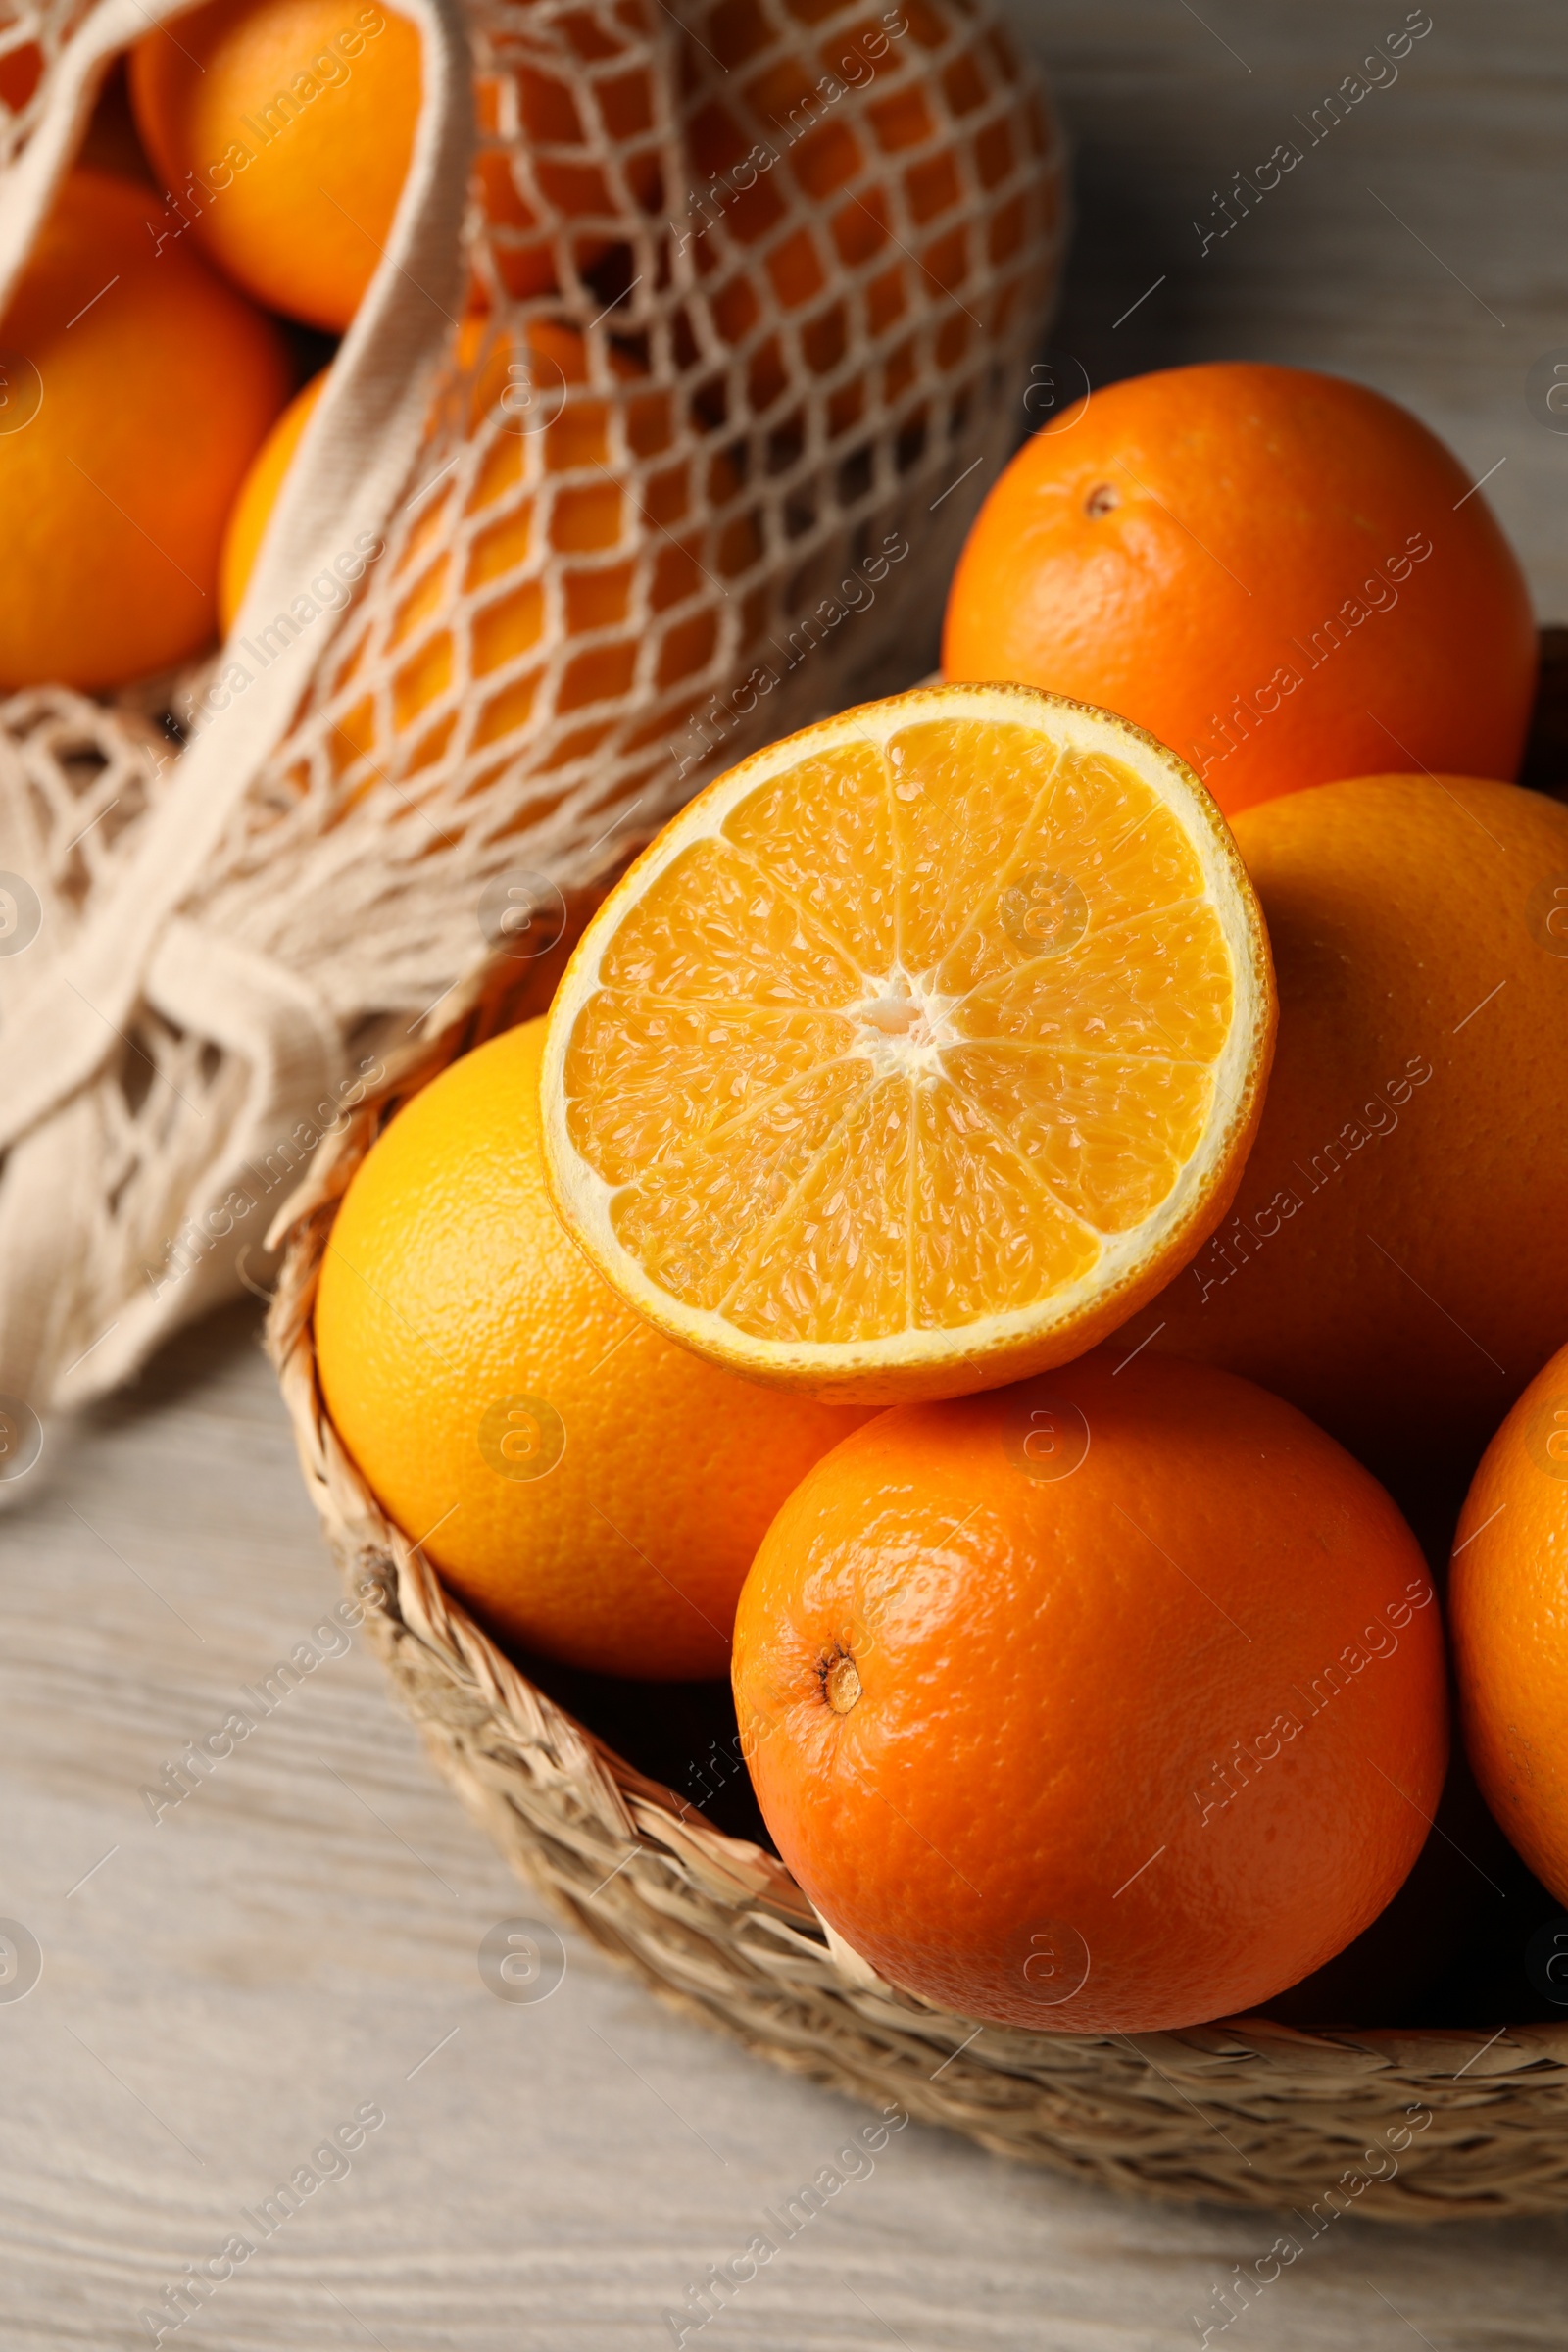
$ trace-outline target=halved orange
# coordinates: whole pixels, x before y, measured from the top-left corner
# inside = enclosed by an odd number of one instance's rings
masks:
[[[860,1402],[938,1397],[994,1386],[1073,1358],[1137,1310],[1198,1248],[1227,1207],[1261,1110],[1276,1010],[1263,917],[1222,817],[1190,768],[1146,733],[1112,714],[1024,687],[937,685],[856,709],[759,752],[713,783],[673,819],[598,909],[568,967],[552,1011],[541,1079],[548,1172],[560,1212],[588,1254],[631,1305],[699,1353],[757,1378]]]

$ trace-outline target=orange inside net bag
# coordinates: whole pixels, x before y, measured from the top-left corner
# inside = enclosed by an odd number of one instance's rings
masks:
[[[0,1397],[37,1417],[122,1380],[171,1329],[266,1270],[265,1238],[310,1153],[398,1063],[463,1011],[497,956],[526,959],[559,937],[570,906],[720,767],[849,699],[861,678],[902,684],[937,622],[944,585],[979,501],[1027,423],[1021,394],[1057,281],[1064,207],[1059,141],[1042,85],[988,1],[719,0],[677,21],[658,0],[406,0],[421,43],[423,98],[411,168],[387,246],[298,444],[226,643],[192,674],[100,703],[55,687],[12,695],[0,717]],[[0,299],[16,277],[112,59],[175,10],[41,0],[0,28]],[[166,704],[185,721],[182,749],[151,720]]]

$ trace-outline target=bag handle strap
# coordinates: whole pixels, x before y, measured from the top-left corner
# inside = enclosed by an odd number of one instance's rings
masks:
[[[473,138],[471,59],[460,0],[397,0],[420,32],[423,98],[409,171],[387,244],[301,444],[266,537],[228,650],[245,683],[189,744],[116,885],[91,912],[68,958],[53,960],[18,1000],[0,1042],[0,1152],[94,1079],[133,1012],[160,929],[203,876],[258,771],[283,735],[341,614],[327,615],[263,668],[235,649],[364,535],[379,538],[416,460],[435,376],[461,315],[466,269],[461,237]],[[36,131],[0,189],[0,299],[15,280],[77,145],[108,61],[149,28],[183,15],[199,0],[101,0],[57,60],[53,90]]]

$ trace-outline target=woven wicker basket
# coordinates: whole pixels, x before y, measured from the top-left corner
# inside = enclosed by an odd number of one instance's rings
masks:
[[[317,1385],[311,1317],[317,1279],[339,1197],[388,1112],[457,1055],[546,1004],[586,904],[548,959],[494,966],[435,1046],[422,1046],[318,1152],[308,1184],[282,1213],[291,1235],[268,1329],[308,1483],[343,1575],[368,1601],[367,1629],[435,1762],[517,1871],[569,1923],[683,2013],[727,2031],[774,2062],[829,2086],[958,2131],[991,2150],[1156,2196],[1296,2212],[1310,2235],[1346,2210],[1400,2221],[1568,2210],[1568,2026],[1307,2034],[1255,2017],[1139,2036],[1083,2037],[983,2028],[881,1984],[833,1938],[781,1863],[759,1845],[724,1834],[532,1685],[444,1589],[416,1544],[382,1514],[336,1437]]]

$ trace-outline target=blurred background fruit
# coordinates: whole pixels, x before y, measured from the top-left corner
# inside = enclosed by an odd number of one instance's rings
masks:
[[[67,178],[0,324],[7,387],[0,445],[0,535],[6,554],[0,588],[0,686],[59,681],[89,690],[113,687],[191,657],[216,634],[220,547],[227,515],[246,469],[289,393],[290,364],[279,332],[184,244],[157,246],[162,208],[145,189],[97,172],[76,171]]]
[[[570,237],[570,257],[579,275],[592,282],[609,269],[602,290],[608,299],[621,292],[632,271],[620,264],[642,216],[658,213],[663,186],[657,95],[645,65],[630,65],[625,73],[597,84],[598,113],[610,142],[595,138],[572,88],[544,44],[527,42],[525,10],[509,24],[500,16],[473,27],[479,38],[474,90],[479,144],[472,168],[487,225],[486,256],[500,291],[514,301],[554,290],[571,293],[570,274],[558,265],[559,233],[580,220],[582,232]],[[474,288],[482,301],[490,291],[483,268]]]
[[[172,226],[188,218],[215,261],[261,301],[322,329],[345,331],[386,244],[408,167],[419,109],[421,69],[417,29],[396,10],[351,0],[209,0],[209,6],[146,34],[131,54],[130,89],[141,139],[174,205]],[[492,282],[512,300],[574,288],[557,259],[560,231],[584,222],[570,249],[578,272],[589,282],[623,249],[642,217],[658,212],[662,188],[655,91],[645,66],[599,85],[599,109],[610,143],[593,137],[552,48],[512,24],[477,24],[475,189],[487,222],[487,261],[473,281],[476,300],[488,301]]]
[[[418,35],[396,11],[352,0],[209,0],[209,5],[145,34],[130,57],[130,94],[143,144],[172,200],[164,226],[174,235],[188,218],[191,235],[217,265],[259,302],[326,330],[346,330],[385,247],[411,155],[421,88]]]
[[[248,470],[229,514],[222,545],[220,573],[219,615],[221,634],[227,636],[242,601],[261,542],[303,432],[326,384],[328,370],[323,368],[297,393],[271,429]]]
[[[1450,1573],[1449,1609],[1465,1742],[1481,1789],[1515,1847],[1557,1899],[1568,1905],[1568,1347],[1542,1368],[1488,1446],[1460,1516]]]
[[[915,310],[906,265],[913,262],[925,288],[960,289],[976,268],[1001,272],[1026,249],[1038,220],[1054,229],[1065,202],[1056,132],[1006,25],[980,22],[937,75],[932,60],[952,43],[953,18],[927,0],[848,22],[816,0],[713,7],[704,25],[703,50],[722,71],[707,74],[689,53],[690,78],[710,85],[687,122],[694,190],[686,199],[692,255],[724,342],[746,351],[745,404],[772,420],[785,449],[803,435],[796,338],[811,374],[834,380],[827,420],[835,438],[873,416],[883,403],[926,393],[906,421],[900,470],[942,423],[943,379],[1012,317],[1024,288],[1018,279],[953,304],[931,337],[932,368],[912,331],[886,350],[885,336]],[[1031,179],[980,220],[968,212],[967,185],[996,191],[1024,166]],[[841,266],[859,270],[878,261],[848,298],[821,299]],[[856,340],[884,342],[883,363],[845,370]],[[987,104],[999,82],[1017,91],[1016,105],[1001,118]],[[706,220],[722,217],[723,237],[705,234]]]
[[[1187,1259],[1224,1212],[1256,1126],[1271,1050],[1274,990],[1257,905],[1212,806],[1159,745],[1116,719],[1024,690],[935,686],[858,707],[745,760],[679,815],[596,913],[553,1006],[544,1097],[550,1178],[570,1229],[627,1300],[703,1355],[789,1388],[870,1402],[968,1393],[1080,1354]]]
[[[42,73],[44,63],[42,51],[34,41],[9,50],[0,61],[0,99],[8,109],[19,113],[33,96]]]
[[[154,174],[136,126],[129,97],[127,54],[122,52],[107,68],[75,157],[76,165],[153,185]],[[179,220],[166,215],[165,225],[173,230],[179,227]],[[4,77],[0,74],[0,98],[5,95]]]
[[[940,503],[922,546],[945,566],[996,438],[981,428],[1000,383],[988,352],[1013,343],[1049,286],[1058,235],[1060,157],[1049,112],[1002,26],[922,2],[884,25],[767,0],[742,14],[716,9],[680,44],[678,112],[694,186],[649,177],[667,139],[645,29],[628,26],[624,54],[583,63],[554,21],[548,41],[528,15],[483,23],[477,38],[481,122],[505,100],[528,134],[496,155],[493,171],[547,228],[570,290],[572,315],[593,320],[559,421],[512,411],[481,423],[451,413],[453,431],[429,444],[429,478],[389,529],[389,554],[317,676],[288,788],[354,801],[389,782],[424,808],[444,794],[443,830],[466,834],[482,824],[492,784],[528,782],[550,822],[591,791],[596,844],[610,800],[669,803],[724,743],[739,752],[849,694],[845,670],[887,657],[909,602],[897,520],[917,499]],[[534,230],[502,215],[490,181],[475,222],[475,275],[510,335],[524,331],[500,309],[510,286],[533,286]],[[774,75],[820,60],[814,87],[859,40],[849,77],[772,119]],[[649,210],[656,189],[669,222],[653,230],[682,262],[667,288],[649,262]],[[736,169],[765,144],[768,168]]]
[[[741,1735],[761,1807],[782,1857],[835,1930],[883,1976],[966,2017],[1066,2033],[1135,2032],[1182,2025],[1261,2004],[1347,1945],[1389,1902],[1418,1856],[1443,1786],[1447,1746],[1443,1633],[1433,1584],[1410,1531],[1371,1476],[1293,1408],[1250,1384],[1192,1365],[1108,1348],[1012,1390],[881,1415],[810,1470],[768,1530],[739,1602],[733,1674]]]
[[[1538,650],[1524,575],[1490,510],[1450,452],[1409,412],[1358,384],[1303,370],[1250,363],[1215,363],[1111,383],[1025,445],[991,492],[969,537],[950,594],[942,662],[950,678],[1018,679],[1114,710],[1146,727],[1196,767],[1228,814],[1277,794],[1359,774],[1410,767],[1495,777],[1516,775],[1529,718]]]
[[[632,690],[640,652],[635,634],[611,634],[626,621],[637,583],[635,564],[604,561],[625,539],[628,503],[656,540],[646,596],[656,615],[691,599],[707,578],[715,596],[663,639],[660,683],[703,668],[716,643],[724,580],[748,569],[760,551],[755,519],[744,507],[709,521],[707,508],[731,501],[739,485],[733,463],[722,450],[671,461],[636,491],[613,470],[625,448],[640,462],[672,447],[676,400],[667,386],[632,390],[650,371],[638,351],[610,345],[611,389],[590,386],[590,347],[574,326],[543,318],[504,329],[480,313],[465,319],[457,344],[462,378],[452,394],[454,428],[466,444],[481,443],[484,456],[461,493],[437,460],[414,528],[394,549],[390,578],[401,587],[384,645],[361,633],[330,662],[317,693],[337,706],[326,741],[336,773],[357,772],[353,793],[371,787],[396,750],[412,774],[440,758],[453,732],[461,652],[470,672],[463,718],[475,754],[515,737],[539,695],[556,612],[582,647],[566,653],[557,690],[558,708],[612,706]],[[451,620],[465,598],[491,591],[460,650]],[[376,692],[355,693],[356,681],[380,654],[397,662]],[[515,755],[515,742],[486,764],[485,782],[505,771]],[[603,736],[612,721],[601,715],[583,723]]]
[[[629,1313],[560,1228],[543,1183],[536,1102],[542,1020],[504,1034],[454,1064],[404,1106],[357,1171],[334,1225],[315,1311],[320,1385],[337,1430],[380,1500],[462,1596],[505,1639],[574,1666],[634,1678],[707,1678],[725,1672],[736,1597],[762,1531],[798,1478],[864,1416],[776,1396],[701,1362]]]
[[[1568,1172],[1560,1128],[1568,1088],[1568,808],[1520,787],[1461,777],[1384,775],[1323,786],[1242,812],[1235,835],[1266,914],[1281,997],[1277,1050],[1261,1125],[1231,1212],[1191,1264],[1127,1331],[1127,1339],[1244,1373],[1290,1398],[1404,1492],[1463,1485],[1492,1431],[1568,1331]]]

